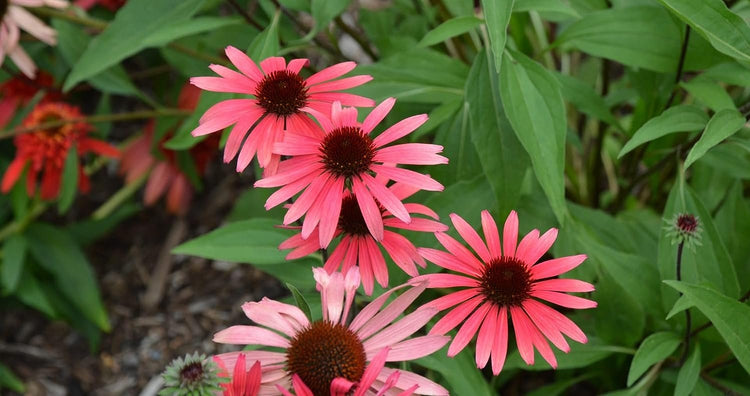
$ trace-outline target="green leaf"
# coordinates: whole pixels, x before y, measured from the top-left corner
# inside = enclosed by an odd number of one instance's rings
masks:
[[[128,202],[119,207],[112,213],[101,219],[88,219],[67,225],[67,231],[75,240],[79,245],[84,246],[94,242],[108,233],[123,221],[129,218],[140,211],[141,207],[139,204]]]
[[[598,340],[589,340],[588,344],[570,343],[570,352],[563,354],[556,354],[556,358],[558,363],[557,370],[573,369],[585,367],[602,360],[615,353],[625,354],[629,353],[633,353],[631,349],[612,345],[607,345],[603,344]],[[516,350],[509,353],[506,362],[504,366],[504,370],[515,368],[520,368],[530,371],[541,371],[552,370],[552,368],[545,360],[541,359],[537,362],[535,358],[535,364],[530,366],[526,364],[520,356],[519,352]]]
[[[680,336],[671,332],[658,332],[650,335],[641,343],[632,360],[627,379],[627,386],[629,387],[644,373],[654,364],[670,356],[680,344],[681,340]]]
[[[503,56],[507,38],[506,30],[510,20],[514,4],[514,0],[504,0],[500,1],[494,0],[482,0],[482,9],[484,13],[485,21],[489,34],[489,38],[491,46],[491,52],[494,56],[494,63],[497,72],[500,72],[500,68],[503,62]]]
[[[465,90],[471,128],[471,138],[483,169],[497,200],[499,213],[506,214],[515,208],[521,193],[521,186],[530,161],[514,132],[505,114],[499,93],[498,77],[492,62],[483,51],[476,57],[467,81]]]
[[[13,391],[19,393],[25,393],[25,387],[23,383],[8,367],[1,363],[0,364],[0,389],[5,388],[11,389]]]
[[[750,61],[750,28],[742,18],[728,9],[723,0],[659,0],[663,5],[707,39],[715,49],[727,55],[746,62]]]
[[[570,17],[579,18],[582,16],[573,8],[561,0],[515,0],[513,8],[513,12],[522,12],[535,11],[544,13],[548,13],[551,15],[560,15],[560,18],[554,18],[555,21],[560,20],[570,19]]]
[[[315,283],[312,276],[311,266],[320,265],[319,261],[311,258],[288,261],[284,258],[287,253],[278,249],[279,244],[293,235],[294,230],[289,230],[277,228],[277,220],[261,218],[230,223],[182,244],[172,250],[172,254],[184,254],[218,260],[241,263],[247,263],[272,274],[281,280],[300,286],[304,291],[314,288]]]
[[[285,286],[289,289],[292,294],[295,301],[296,306],[302,310],[308,318],[308,319],[312,320],[312,312],[309,304],[306,299],[299,290],[293,285],[289,283],[285,283]]]
[[[453,358],[447,358],[447,346],[442,349],[432,354],[416,360],[414,362],[420,365],[436,371],[442,375],[443,379],[441,383],[445,385],[450,389],[452,394],[459,394],[476,396],[480,396],[484,395],[488,396],[496,394],[489,387],[487,382],[475,365],[472,348],[466,348]]]
[[[724,87],[709,79],[699,77],[687,82],[681,82],[680,84],[688,93],[713,110],[717,112],[726,109],[737,109],[732,99]]]
[[[565,200],[564,180],[566,117],[565,109],[558,81],[546,69],[521,53],[506,51],[503,57],[503,66],[500,73],[500,92],[504,109],[516,135],[530,157],[536,177],[543,189],[560,224],[564,222],[567,211]]]
[[[419,47],[425,47],[435,45],[451,38],[465,33],[470,31],[482,24],[482,20],[473,16],[461,16],[446,21],[427,33],[424,37],[418,44]]]
[[[78,184],[79,170],[78,155],[76,147],[72,146],[69,150],[64,164],[59,198],[58,203],[58,213],[62,214],[65,213],[73,202]]]
[[[705,127],[708,120],[707,114],[698,107],[693,105],[678,105],[665,110],[662,114],[651,119],[635,132],[632,138],[627,142],[618,155],[618,159],[643,144],[667,135],[678,132],[693,131],[701,129]]]
[[[129,0],[115,15],[114,19],[101,34],[94,38],[74,66],[63,87],[66,92],[78,83],[85,80],[118,63],[124,59],[148,47],[147,41],[150,36],[157,34],[166,26],[188,19],[200,8],[205,0]]]
[[[715,114],[709,121],[699,141],[693,147],[689,153],[685,161],[685,169],[689,168],[692,164],[706,154],[710,149],[735,133],[744,125],[746,121],[744,116],[735,109],[726,109]]]
[[[666,284],[689,297],[695,305],[713,324],[745,370],[750,374],[750,337],[748,331],[750,327],[750,306],[740,302],[711,288],[706,286],[670,280],[664,280]]]
[[[679,371],[675,388],[674,393],[675,396],[686,395],[690,395],[698,380],[701,368],[701,355],[700,344],[696,343],[692,352]]]
[[[23,272],[25,261],[25,257],[27,249],[27,242],[21,234],[12,234],[6,241],[2,249],[2,261],[0,267],[0,283],[6,295],[15,291],[21,278]]]
[[[66,63],[72,66],[76,64],[91,41],[90,36],[77,26],[71,23],[61,19],[52,19],[52,25],[58,33],[58,43],[57,47]],[[91,85],[104,92],[123,95],[139,95],[140,93],[130,80],[124,68],[120,64],[115,64],[105,70],[93,75],[86,79]]]
[[[604,99],[594,91],[594,89],[582,81],[574,77],[555,72],[554,74],[560,83],[562,93],[564,98],[584,113],[607,123],[622,131],[623,129],[618,120],[612,114]]]
[[[59,316],[55,308],[43,289],[43,285],[32,275],[30,270],[26,269],[21,276],[15,295],[19,300],[28,306],[33,308],[43,313],[51,318],[58,318]]]
[[[311,0],[311,13],[316,23],[314,31],[318,31],[346,9],[351,1],[349,0]]]
[[[667,313],[666,320],[671,319],[675,315],[685,310],[690,308],[694,305],[690,299],[685,296],[681,296],[677,300],[668,314]]]
[[[94,323],[102,330],[109,331],[110,326],[105,309],[102,303],[95,276],[89,263],[83,253],[69,234],[48,224],[36,223],[28,227],[25,235],[32,255],[47,271],[53,275],[55,283],[60,290],[84,315],[87,319]]]
[[[164,46],[177,39],[197,34],[222,28],[230,25],[239,24],[243,22],[242,18],[220,17],[199,17],[191,19],[179,21],[165,26],[150,36],[145,41],[146,47],[159,47]]]
[[[253,39],[247,51],[250,57],[258,62],[266,58],[277,55],[280,49],[279,42],[279,29],[280,11],[277,11],[274,16],[271,22],[266,29]]]
[[[568,44],[594,56],[610,59],[628,66],[643,68],[660,72],[672,72],[676,69],[682,38],[680,30],[667,11],[660,7],[635,5],[630,7],[614,8],[591,13],[572,24],[560,34],[553,46]]]

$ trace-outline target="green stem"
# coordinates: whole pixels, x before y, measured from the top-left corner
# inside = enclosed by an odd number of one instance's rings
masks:
[[[126,184],[115,193],[104,203],[92,213],[91,218],[97,220],[107,217],[109,215],[138,190],[146,181],[150,172],[143,172],[145,173],[131,183]]]
[[[46,210],[50,203],[36,200],[34,203],[30,211],[20,220],[12,222],[1,229],[0,230],[0,242],[10,236],[24,231],[27,226]]]
[[[82,122],[91,123],[121,121],[155,118],[165,116],[182,116],[186,117],[192,114],[192,110],[177,109],[173,109],[165,108],[167,109],[147,110],[123,113],[95,115],[84,117],[73,118],[47,122],[42,123],[38,125],[18,128],[2,131],[0,131],[0,139],[11,137],[15,135],[42,129],[56,128],[71,123]]]

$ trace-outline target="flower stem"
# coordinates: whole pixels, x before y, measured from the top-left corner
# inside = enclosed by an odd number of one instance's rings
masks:
[[[27,226],[47,209],[50,203],[37,200],[34,203],[30,211],[20,220],[12,222],[1,229],[0,230],[0,242],[10,236],[24,231]]]
[[[146,182],[149,172],[145,172],[145,173],[132,182],[125,185],[116,192],[104,203],[92,213],[91,218],[95,220],[106,218],[125,201],[130,197]]]
[[[685,328],[684,342],[684,347],[682,355],[680,359],[680,365],[683,365],[687,358],[690,347],[691,329],[691,317],[690,310],[689,308],[685,310],[686,323]],[[684,247],[684,241],[681,241],[678,246],[677,254],[676,271],[676,279],[681,282],[681,267],[682,255]],[[682,293],[679,294],[682,296]]]
[[[153,118],[164,116],[189,116],[193,112],[190,110],[176,109],[159,109],[157,110],[150,110],[136,111],[127,113],[105,114],[74,118],[46,122],[38,125],[18,128],[2,131],[0,131],[0,139],[7,138],[19,134],[42,129],[56,128],[66,124],[80,122],[93,123],[102,122],[123,121]]]

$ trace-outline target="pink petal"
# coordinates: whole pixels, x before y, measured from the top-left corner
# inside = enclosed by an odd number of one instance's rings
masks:
[[[150,205],[154,203],[164,194],[171,182],[171,180],[174,175],[170,165],[166,162],[160,162],[154,169],[148,180],[144,193],[144,202],[146,205]]]
[[[366,295],[372,295],[374,283],[374,277],[372,265],[365,240],[366,237],[358,236],[356,238],[358,253],[358,262],[362,280],[363,287]]]
[[[432,307],[437,309],[441,311],[451,307],[468,300],[478,295],[480,292],[478,288],[474,288],[470,289],[466,289],[451,293],[433,300],[423,306]]]
[[[387,361],[391,362],[408,361],[427,356],[439,350],[450,341],[450,337],[438,335],[428,335],[409,339],[395,344],[391,347],[391,351],[389,352]]]
[[[491,357],[493,374],[498,375],[501,371],[504,365],[507,352],[508,336],[507,309],[506,307],[502,307],[499,311],[497,319],[497,330],[493,344],[492,355]]]
[[[225,52],[230,61],[245,75],[257,83],[263,80],[264,76],[253,60],[240,50],[232,46],[226,46]]]
[[[535,265],[531,269],[532,279],[537,280],[556,276],[575,268],[583,262],[588,257],[582,254],[580,255],[563,257],[545,261]]]
[[[335,91],[348,89],[359,86],[368,82],[372,80],[372,76],[366,75],[358,75],[333,81],[322,83],[315,86],[309,88],[308,93],[314,93],[330,91]]]
[[[359,176],[372,194],[378,201],[381,205],[396,217],[406,223],[409,223],[411,219],[408,212],[401,201],[384,185],[376,182],[374,178],[366,173]]]
[[[299,74],[302,68],[309,65],[309,60],[304,58],[299,58],[297,59],[293,59],[289,62],[287,66],[287,70],[293,73]]]
[[[393,345],[407,338],[423,327],[439,311],[427,308],[418,310],[407,315],[401,319],[380,331],[362,343],[366,352]]]
[[[530,250],[527,254],[525,259],[521,259],[529,264],[533,264],[537,262],[549,249],[555,241],[557,236],[558,230],[553,227],[540,237],[538,241]]]
[[[281,203],[280,199],[284,198],[284,202],[303,188],[305,189],[289,208],[283,219],[283,224],[288,225],[302,217],[318,199],[320,197],[325,186],[329,184],[330,178],[328,174],[321,174],[312,173],[292,183],[288,184],[280,189],[269,198],[266,203],[266,209],[275,206],[274,204]],[[277,197],[273,196],[287,189],[284,194]],[[276,198],[271,202],[271,197]]]
[[[281,170],[274,176],[264,178],[255,182],[254,187],[279,187],[292,182],[310,173],[315,171],[318,160],[315,156],[304,156],[302,157],[296,157],[286,161],[289,162],[294,162],[294,168],[284,172]]]
[[[478,286],[478,281],[475,279],[463,276],[451,274],[441,274],[432,274],[422,275],[418,277],[414,277],[410,282],[421,282],[426,280],[429,282],[428,286],[429,288],[464,287],[474,287]]]
[[[385,288],[388,284],[388,270],[382,253],[374,240],[370,237],[366,236],[362,238],[365,243],[366,249],[370,258],[370,264],[376,279],[379,285]]]
[[[465,247],[447,234],[438,232],[435,236],[443,247],[456,257],[469,266],[478,274],[484,270],[485,265],[481,262]]]
[[[453,357],[466,347],[467,344],[471,341],[478,330],[480,325],[485,318],[490,308],[494,304],[486,302],[476,309],[460,328],[453,340],[450,346],[447,354],[449,357]]]
[[[534,358],[533,337],[532,332],[535,330],[526,315],[520,307],[512,306],[510,309],[511,316],[517,344],[520,355],[527,365],[534,365]]]
[[[415,165],[428,165],[447,164],[449,159],[436,153],[443,151],[443,147],[438,145],[417,143],[407,143],[381,148],[377,152],[373,160],[380,162],[384,162]]]
[[[329,67],[322,70],[314,74],[307,78],[305,82],[307,86],[311,86],[319,83],[339,77],[347,73],[352,70],[356,67],[356,62],[342,62]]]
[[[400,374],[395,386],[399,389],[408,389],[414,385],[418,385],[417,392],[418,394],[427,395],[433,395],[446,396],[450,394],[445,388],[421,376],[408,371],[399,371]],[[378,377],[379,381],[384,382],[389,376],[393,374],[396,370],[384,367],[381,371]]]
[[[453,255],[445,252],[429,248],[418,248],[417,250],[420,255],[431,262],[443,268],[477,277],[481,276],[481,270],[474,267],[464,262]]]
[[[411,213],[416,214],[420,214],[428,216],[436,220],[440,219],[439,218],[438,214],[431,209],[424,205],[416,203],[405,203],[404,205],[407,210]],[[405,199],[405,197],[401,196],[394,191],[394,194],[401,199]],[[449,230],[445,226],[445,231]],[[413,189],[417,192],[419,190]]]
[[[344,184],[344,178],[334,178],[328,189],[326,197],[321,208],[322,210],[319,227],[319,231],[320,245],[321,249],[325,249],[330,243],[336,230],[341,210]]]
[[[454,226],[464,240],[466,241],[485,263],[489,263],[491,259],[490,253],[482,240],[476,231],[462,218],[453,212],[450,217]]]
[[[530,251],[535,247],[538,242],[539,238],[539,230],[534,229],[525,236],[520,242],[517,249],[516,254],[516,258],[525,263],[529,267],[535,263],[533,262],[529,262],[526,260]]]
[[[398,266],[411,277],[419,275],[409,252],[416,254],[416,248],[403,236],[387,230],[384,233],[384,237],[381,243],[389,255]]]
[[[359,382],[359,387],[354,395],[355,396],[364,396],[365,393],[375,381],[378,375],[384,366],[386,359],[389,354],[389,348],[386,347],[381,350],[371,359],[369,364],[365,370]]]
[[[324,265],[325,270],[330,273],[338,269],[345,255],[350,243],[351,237],[347,235],[343,237],[339,243],[334,249],[328,258]],[[316,249],[318,249],[317,242],[316,243]]]
[[[383,239],[383,226],[382,217],[380,210],[375,202],[371,193],[358,178],[352,178],[352,190],[357,199],[358,205],[369,231],[374,238],[379,241]]]
[[[408,290],[396,298],[382,311],[375,315],[359,328],[356,329],[349,327],[356,332],[360,339],[365,340],[379,330],[390,324],[393,320],[402,314],[416,299],[425,289],[424,285],[417,287],[413,287]]]
[[[270,57],[261,61],[260,66],[266,76],[274,72],[286,69],[286,63],[284,57]]]
[[[516,257],[516,247],[518,235],[518,217],[516,211],[511,211],[505,222],[503,232],[503,252],[504,256],[512,257]]]
[[[585,309],[597,307],[597,302],[586,299],[561,293],[549,291],[532,291],[531,295],[533,296],[567,308],[580,309]]]
[[[543,281],[535,282],[533,285],[533,290],[539,290],[563,292],[589,292],[594,291],[594,286],[590,283],[575,279],[549,279]]]
[[[392,108],[396,101],[396,99],[391,97],[386,99],[374,108],[367,116],[362,124],[361,128],[364,133],[370,134],[375,127],[385,118]]]
[[[502,256],[501,245],[499,236],[497,226],[489,211],[483,210],[481,213],[481,219],[483,231],[491,257],[498,258]]]
[[[373,164],[370,167],[372,171],[376,172],[379,176],[383,176],[395,181],[411,185],[420,189],[430,191],[443,191],[443,185],[428,176],[414,171],[393,166],[388,166]]]
[[[237,154],[248,131],[253,125],[257,121],[250,118],[246,119],[243,118],[238,121],[232,129],[225,145],[223,160],[226,164],[233,159]]]
[[[287,348],[289,347],[289,340],[272,331],[261,327],[241,325],[236,325],[215,333],[213,340],[215,342],[220,343],[244,345],[260,345]]]
[[[535,305],[528,304],[529,301],[533,301],[535,300],[529,299],[522,304],[524,310],[535,326],[540,330],[543,335],[553,343],[556,347],[565,352],[569,352],[570,348],[559,329],[555,326],[553,322],[547,321],[546,315],[544,313],[537,310]]]
[[[479,304],[485,301],[484,296],[479,295],[462,303],[448,313],[435,324],[428,334],[433,335],[443,335],[457,326],[469,316]]]
[[[349,326],[349,329],[354,332],[360,334],[359,330],[373,318],[391,295],[396,291],[408,286],[406,285],[402,285],[390,289],[379,296],[364,307],[356,316]],[[352,244],[354,244],[353,240]]]
[[[374,146],[378,148],[397,140],[409,134],[427,121],[428,117],[426,114],[421,114],[415,116],[409,117],[395,124],[387,129],[373,140]]]
[[[478,368],[484,368],[488,361],[492,350],[497,324],[498,307],[494,304],[490,304],[491,306],[489,311],[485,317],[484,321],[479,330],[477,338],[476,349],[475,362]]]
[[[574,340],[580,343],[585,343],[588,341],[586,336],[580,328],[571,320],[559,312],[533,299],[530,299],[524,302],[524,306],[533,309],[534,315],[538,315],[543,320],[553,325],[564,334]]]

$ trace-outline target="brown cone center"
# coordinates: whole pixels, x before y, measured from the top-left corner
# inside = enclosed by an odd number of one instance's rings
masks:
[[[502,257],[494,259],[487,264],[481,277],[481,290],[485,297],[499,306],[520,306],[524,301],[530,297],[531,289],[531,274],[525,265],[519,260],[509,257]]]
[[[258,104],[268,112],[280,116],[288,116],[296,113],[307,104],[307,90],[305,86],[304,81],[300,75],[286,70],[279,70],[266,75],[263,79],[257,86],[255,95],[258,101]]]
[[[320,150],[324,166],[331,173],[340,177],[350,178],[368,171],[373,161],[375,154],[375,147],[370,137],[357,127],[342,127],[334,130],[327,134],[322,143]]]
[[[366,362],[366,356],[363,345],[358,336],[350,330],[346,326],[325,321],[319,321],[313,323],[307,328],[298,333],[290,342],[290,346],[287,350],[287,368],[290,373],[297,374],[316,396],[330,396],[330,384],[336,377],[341,377],[353,382],[359,381],[364,373]]]

